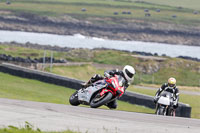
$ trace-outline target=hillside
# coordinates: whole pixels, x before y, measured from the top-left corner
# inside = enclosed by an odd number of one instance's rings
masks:
[[[94,74],[98,72],[102,73],[105,69],[116,69],[114,68],[122,69],[124,65],[128,64],[134,66],[137,72],[135,80],[135,84],[147,83],[150,84],[161,84],[167,81],[168,78],[174,76],[177,80],[179,85],[190,86],[199,86],[200,72],[200,62],[193,61],[177,58],[172,58],[164,56],[163,57],[155,56],[142,56],[135,53],[128,52],[122,51],[111,50],[101,49],[95,49],[91,50],[87,49],[61,49],[64,51],[59,51],[59,47],[56,47],[53,52],[54,54],[54,58],[58,60],[65,60],[68,68],[63,67],[65,63],[58,64],[54,64],[53,71],[56,70],[55,72],[59,74],[64,74],[65,72],[76,71],[81,71],[87,73],[91,70],[93,71],[89,74],[87,74],[87,79]],[[25,60],[28,56],[28,59],[42,58],[44,54],[44,50],[38,45],[40,49],[34,48],[29,48],[33,45],[24,46],[26,45],[20,45],[0,44],[0,50],[1,54],[5,54],[10,55],[14,57],[23,57]],[[46,50],[46,56],[50,57],[53,47],[47,46],[50,50]],[[42,67],[39,63],[37,66],[38,69]],[[76,62],[77,67],[74,67],[74,62]],[[62,70],[60,73],[57,69]],[[82,78],[77,76],[74,78]],[[86,65],[82,65],[80,68],[81,63]],[[73,70],[69,68],[72,66]],[[17,61],[13,61],[17,63]],[[30,61],[28,64],[30,65]]]
[[[29,1],[19,0],[16,1],[12,0],[10,4],[6,4],[5,0],[0,2],[0,29],[5,30],[15,30],[33,32],[41,32],[58,34],[71,35],[79,33],[88,36],[98,37],[107,39],[124,40],[133,40],[153,42],[160,42],[174,44],[193,45],[200,46],[199,32],[200,26],[200,20],[198,10],[194,4],[188,6],[187,1],[174,3],[175,2],[162,2],[154,0],[148,2],[138,1],[129,1],[123,0],[119,1],[101,0],[84,0],[86,1],[78,0],[27,0]]]

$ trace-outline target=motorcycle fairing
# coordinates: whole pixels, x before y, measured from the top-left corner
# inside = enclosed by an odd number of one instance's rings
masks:
[[[168,114],[171,109],[172,105],[171,107],[173,99],[173,93],[167,91],[163,91],[161,94],[160,98],[158,99],[158,103],[156,109],[157,107],[157,111],[159,108],[163,108],[164,112],[164,115],[170,115],[172,114]],[[173,113],[172,116],[175,116],[175,111],[171,112]]]
[[[115,75],[115,76],[107,80],[108,83],[111,83],[108,85],[111,89],[116,90],[113,92],[115,92],[114,94],[111,90],[111,92],[115,97],[117,95],[116,92],[119,94],[119,97],[123,95],[124,93],[124,89],[123,85],[125,81],[121,76]]]
[[[158,101],[159,104],[166,105],[170,105],[170,99],[167,97],[161,96]]]
[[[113,96],[114,94],[111,90],[107,89],[103,89],[100,94],[102,96],[106,93],[111,92]]]
[[[92,84],[94,85],[90,86],[83,90],[81,90],[83,89],[79,90],[78,95],[78,100],[80,101],[87,102],[85,103],[89,104],[91,98],[94,93],[102,89],[103,88],[107,87],[107,84],[104,79],[102,80],[100,80]]]

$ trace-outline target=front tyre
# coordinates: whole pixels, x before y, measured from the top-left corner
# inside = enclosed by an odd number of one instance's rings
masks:
[[[107,92],[109,93],[106,93],[102,96],[101,97],[99,93],[91,100],[90,105],[91,108],[97,108],[105,104],[110,100],[111,100],[112,96],[113,96],[111,92]]]
[[[157,110],[156,114],[159,115],[165,115],[165,108],[161,106],[159,106],[159,108]]]
[[[168,116],[172,116],[175,117],[175,110],[172,108],[168,108],[167,114]]]
[[[74,106],[76,106],[80,105],[80,102],[78,100],[78,91],[77,91],[71,95],[69,99],[70,104]]]

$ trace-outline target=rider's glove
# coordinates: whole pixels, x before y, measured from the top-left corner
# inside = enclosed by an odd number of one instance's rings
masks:
[[[173,101],[173,106],[176,106],[177,104],[177,100]]]
[[[154,103],[158,102],[157,101],[157,97],[154,97],[153,100]]]
[[[174,101],[173,102],[173,107],[175,110],[178,106],[178,101],[176,100]]]
[[[158,103],[157,102],[159,98],[160,97],[156,96],[154,98],[154,103]]]

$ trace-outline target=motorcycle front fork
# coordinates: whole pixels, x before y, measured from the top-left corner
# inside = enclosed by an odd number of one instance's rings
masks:
[[[174,108],[167,106],[165,108],[165,115],[169,114],[167,115],[174,117],[175,117],[175,112],[176,110]],[[157,114],[157,111],[159,107],[159,104],[156,104],[156,109],[155,114]],[[170,111],[170,115],[169,113]]]
[[[156,109],[155,114],[157,114],[158,108],[159,104],[158,106],[158,103],[156,103]]]

